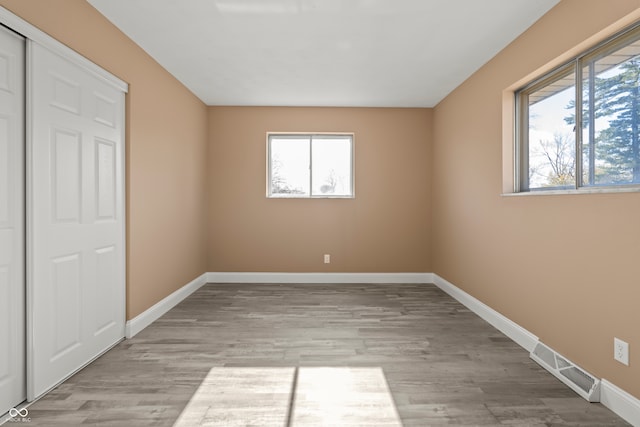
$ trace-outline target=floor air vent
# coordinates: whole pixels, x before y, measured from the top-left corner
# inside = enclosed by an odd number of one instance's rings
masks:
[[[590,402],[600,402],[600,380],[578,367],[570,361],[558,354],[553,350],[540,342],[538,342],[533,350],[530,354],[531,358],[551,373],[581,396]]]

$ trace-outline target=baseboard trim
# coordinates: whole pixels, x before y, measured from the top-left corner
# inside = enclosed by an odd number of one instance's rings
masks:
[[[413,283],[420,284],[433,283],[433,273],[299,273],[269,272],[210,272],[207,275],[207,283],[314,283],[318,284],[325,283],[358,283],[362,284],[407,283]]]
[[[538,337],[511,320],[480,301],[457,287],[443,278],[434,273],[433,276],[433,283],[445,292],[468,308],[483,319],[510,338],[519,345],[531,353],[538,341]]]
[[[601,380],[600,402],[605,406],[629,423],[636,427],[640,427],[640,400],[631,395],[605,379]]]
[[[128,340],[133,337],[170,310],[187,297],[207,283],[208,274],[204,273],[184,286],[177,290],[134,318],[126,322],[125,329],[125,336]]]
[[[539,341],[538,337],[488,306],[433,272],[433,283],[445,292],[506,335],[530,353]],[[640,427],[640,400],[631,395],[605,379],[601,379],[600,402],[610,410],[635,427]]]

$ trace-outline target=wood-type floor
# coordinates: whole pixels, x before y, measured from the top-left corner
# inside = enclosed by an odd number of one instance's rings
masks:
[[[113,426],[392,426],[500,426],[622,426],[628,424],[600,404],[589,404],[531,360],[526,351],[433,285],[273,284],[211,284],[203,287],[134,338],[126,340],[29,407],[30,426],[104,425]]]

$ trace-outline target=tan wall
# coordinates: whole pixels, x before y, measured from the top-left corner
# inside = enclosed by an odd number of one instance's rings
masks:
[[[426,272],[431,270],[429,249],[431,110],[423,109],[281,108],[209,107],[209,238],[211,243],[208,266],[210,271],[253,272]],[[267,131],[312,132],[355,132],[355,199],[266,199],[266,135]],[[331,254],[331,264],[323,264],[324,253]]]
[[[435,272],[539,336],[541,340],[597,376],[605,378],[640,398],[640,389],[640,254],[640,193],[502,197],[502,91],[541,67],[545,67],[584,40],[603,30],[609,33],[625,24],[618,23],[612,28],[606,28],[631,12],[638,19],[639,0],[565,0],[438,105],[434,110],[433,183],[433,266]],[[630,368],[613,360],[613,336],[625,339],[630,345]]]
[[[126,118],[127,158],[127,263],[127,318],[131,319],[169,294],[206,271],[207,241],[204,233],[206,217],[205,191],[206,177],[206,106],[84,0],[1,0],[0,4],[11,11],[114,74],[129,83]]]

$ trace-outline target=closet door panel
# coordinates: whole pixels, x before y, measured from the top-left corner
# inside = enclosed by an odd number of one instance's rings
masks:
[[[24,58],[25,42],[23,38],[3,28],[0,28],[0,416],[26,399],[25,358],[25,276],[24,253],[25,249],[24,212]]]
[[[31,340],[35,349],[30,365],[31,370],[29,398],[37,397],[71,375],[124,337],[125,303],[123,165],[124,93],[89,71],[49,51],[36,43],[30,43],[31,115],[32,191],[30,197],[32,216],[32,255],[30,288],[33,304],[33,327]]]

